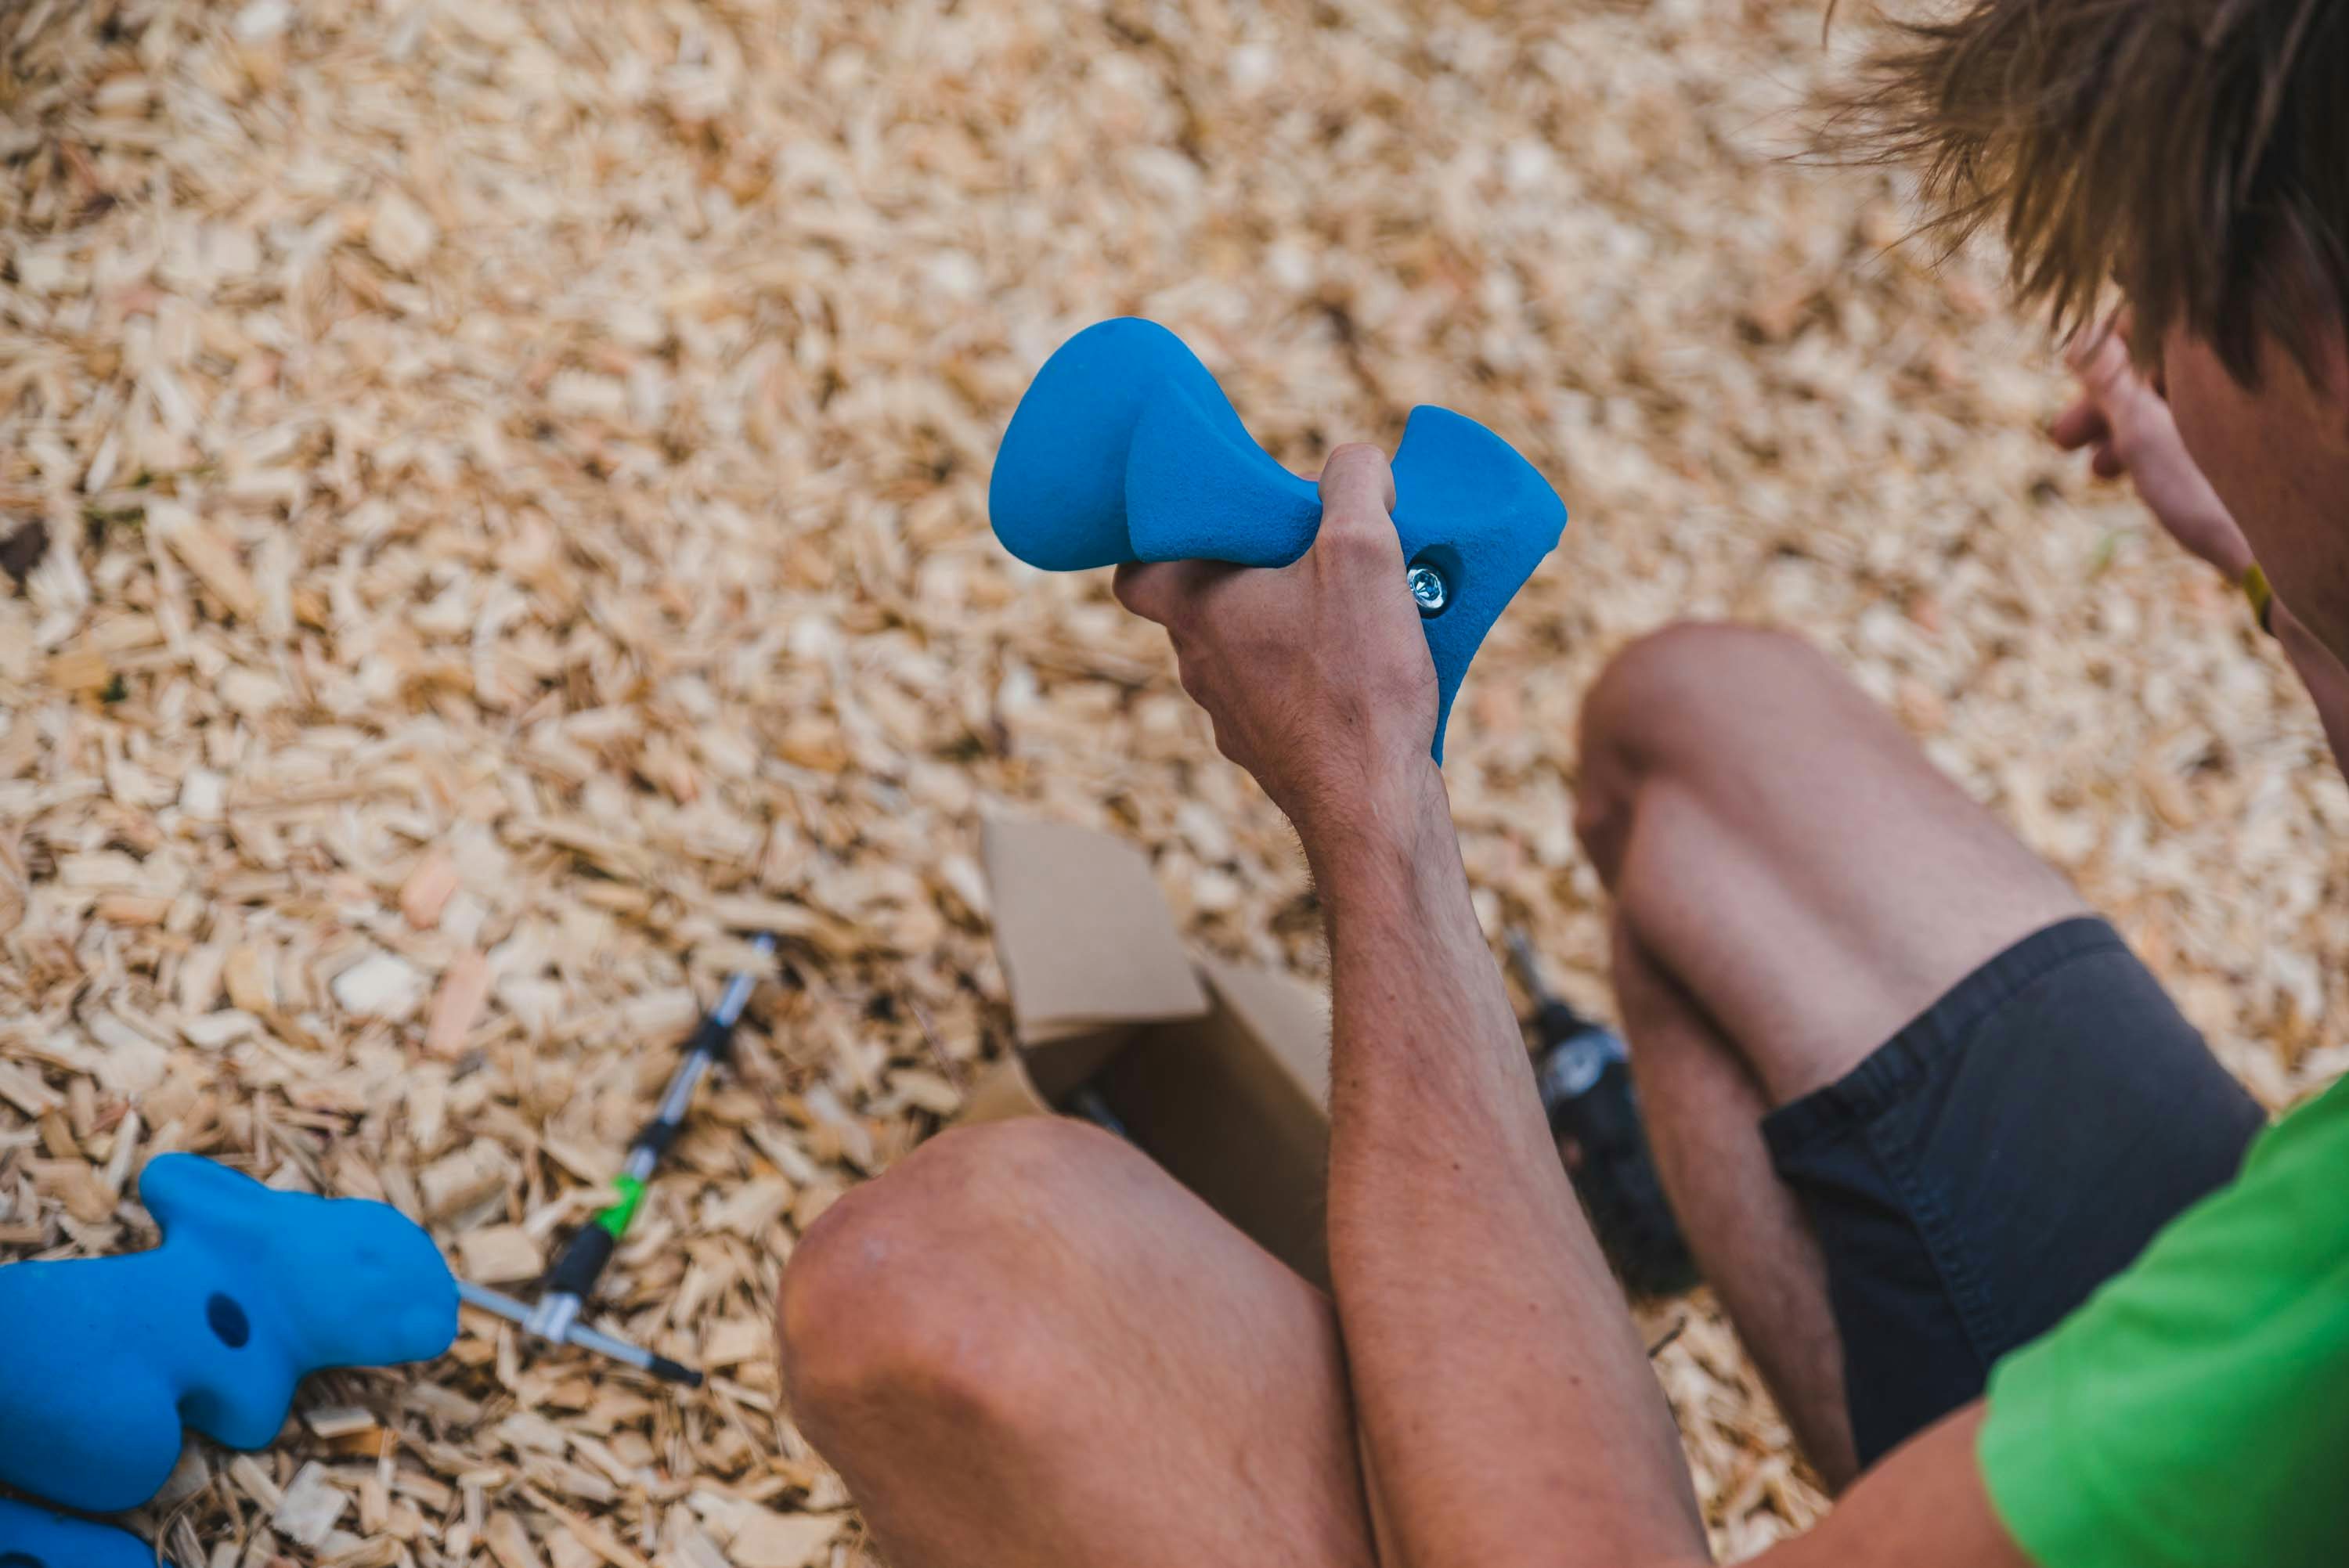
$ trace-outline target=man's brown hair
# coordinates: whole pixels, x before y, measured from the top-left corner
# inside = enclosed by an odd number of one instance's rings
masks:
[[[2349,322],[2349,0],[1964,0],[1947,16],[1899,24],[1842,104],[1842,143],[1917,166],[1938,227],[1955,243],[1985,225],[2003,232],[2020,293],[2049,307],[2060,330],[2086,323],[2109,282],[2130,302],[2141,349],[2177,322],[2210,343],[2240,382],[2256,379],[2261,335],[2271,335],[2305,366],[2321,335]]]

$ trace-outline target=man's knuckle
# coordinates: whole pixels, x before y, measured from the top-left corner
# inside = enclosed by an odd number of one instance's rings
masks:
[[[1119,571],[1112,577],[1112,594],[1131,613],[1154,620],[1158,619],[1159,583],[1156,575],[1145,566],[1129,566]]]
[[[1324,542],[1332,555],[1343,564],[1366,566],[1399,553],[1400,548],[1389,520],[1376,513],[1355,509],[1342,509],[1325,524]]]

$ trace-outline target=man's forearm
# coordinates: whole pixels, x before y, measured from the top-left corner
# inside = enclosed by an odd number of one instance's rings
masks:
[[[1335,991],[1330,1241],[1337,1301],[1384,1521],[1407,1563],[1633,1563],[1706,1559],[1703,1538],[1674,1430],[1629,1317],[1551,1143],[1499,975],[1476,923],[1439,775],[1427,765],[1349,804],[1342,825],[1306,835],[1329,920]]]

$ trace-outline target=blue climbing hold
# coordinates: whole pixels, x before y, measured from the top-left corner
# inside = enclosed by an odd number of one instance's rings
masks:
[[[0,1498],[0,1568],[156,1568],[156,1553],[144,1541],[124,1530]]]
[[[278,1434],[299,1379],[320,1367],[380,1365],[434,1357],[451,1344],[457,1328],[456,1282],[429,1235],[393,1208],[376,1202],[278,1191],[195,1155],[162,1155],[146,1166],[140,1195],[164,1233],[161,1244],[147,1253],[101,1259],[21,1263],[0,1267],[0,1316],[16,1347],[0,1365],[0,1482],[73,1508],[109,1512],[141,1504],[168,1479],[181,1450],[182,1423],[233,1449],[260,1449]]]
[[[1017,557],[1046,570],[1080,570],[1131,561],[1214,560],[1262,568],[1290,565],[1311,546],[1321,512],[1316,485],[1285,469],[1253,440],[1211,375],[1174,333],[1145,320],[1121,317],[1080,331],[1046,361],[1016,409],[997,457],[989,490],[990,519],[999,540]],[[1553,489],[1520,454],[1484,427],[1443,408],[1414,407],[1392,463],[1397,495],[1393,516],[1406,565],[1423,569],[1423,623],[1438,677],[1437,760],[1451,706],[1470,661],[1504,608],[1561,536],[1568,514]]]

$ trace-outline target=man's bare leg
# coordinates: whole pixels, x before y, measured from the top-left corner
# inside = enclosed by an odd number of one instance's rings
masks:
[[[1336,1318],[1328,1300],[1216,1216],[1144,1157],[1109,1135],[1071,1121],[1042,1118],[947,1132],[834,1206],[803,1239],[784,1276],[779,1326],[792,1412],[809,1437],[845,1477],[892,1568],[956,1568],[1082,1563],[1088,1568],[1190,1568],[1211,1562],[1345,1568],[1374,1563]]]
[[[1926,760],[1910,738],[1816,652],[1788,637],[1736,626],[1674,627],[1633,645],[1608,669],[1586,703],[1578,829],[1616,901],[1618,978],[1633,1063],[1661,1173],[1698,1256],[1822,1476],[1840,1489],[1856,1468],[1840,1373],[1842,1356],[1817,1252],[1792,1192],[1775,1180],[1757,1124],[1764,1112],[1837,1079],[1980,965],[2034,931],[2086,910],[2070,886]]]
[[[1654,1160],[1702,1272],[1732,1317],[1806,1456],[1827,1483],[1839,1491],[1858,1470],[1846,1400],[1841,1346],[1827,1297],[1823,1259],[1795,1193],[1775,1176],[1756,1128],[1771,1106],[1740,1057],[1680,986],[1661,972],[1619,920],[1614,932],[1614,982],[1626,1033],[1635,1043],[1634,1068]]]
[[[1300,1564],[1373,1562],[1341,1356],[1330,1305],[1129,1149],[1083,1128],[1040,1120],[948,1135],[842,1203],[804,1241],[786,1277],[781,1325],[794,1413],[846,1476],[896,1568],[1071,1561],[1123,1566],[1229,1558]],[[2081,906],[2069,889],[1927,765],[1895,727],[1806,649],[1761,633],[1689,628],[1642,643],[1609,671],[1588,713],[1582,831],[1619,902],[1626,1019],[1664,1172],[1706,1265],[1813,1453],[1840,1483],[1851,1465],[1837,1341],[1817,1262],[1792,1195],[1775,1181],[1755,1125],[1763,1110],[1837,1078],[1985,957]]]

